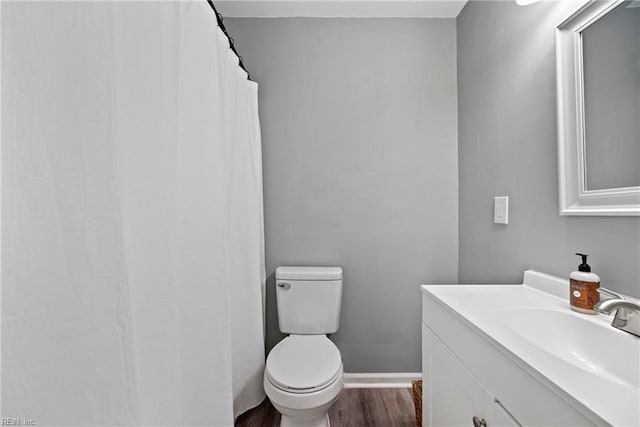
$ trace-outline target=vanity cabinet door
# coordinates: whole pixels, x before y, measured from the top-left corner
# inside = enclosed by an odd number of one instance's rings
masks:
[[[471,373],[425,324],[422,324],[423,378],[423,425],[431,427],[450,426],[490,427],[505,426],[520,426],[485,389]]]

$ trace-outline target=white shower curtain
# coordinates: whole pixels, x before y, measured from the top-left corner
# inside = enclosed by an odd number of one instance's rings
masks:
[[[262,375],[264,364],[263,314],[264,260],[260,136],[257,107],[257,85],[248,80],[206,0],[184,2],[2,2],[2,417],[28,418],[40,425],[200,425],[231,426],[235,416],[263,400]]]

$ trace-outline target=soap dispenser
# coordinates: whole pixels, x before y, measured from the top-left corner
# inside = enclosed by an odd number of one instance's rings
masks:
[[[570,274],[570,305],[572,310],[587,314],[597,314],[593,307],[600,301],[600,296],[598,290],[600,286],[600,279],[598,275],[591,272],[591,268],[587,263],[587,254],[575,253],[583,259],[577,270]]]

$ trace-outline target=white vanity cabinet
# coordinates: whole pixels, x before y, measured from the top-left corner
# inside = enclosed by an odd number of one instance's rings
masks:
[[[424,323],[422,329],[423,363],[423,396],[425,396],[423,419],[423,426],[484,426],[488,427],[501,426],[516,426],[520,425],[482,385],[471,373]]]
[[[570,365],[533,347],[524,340],[512,340],[499,305],[512,299],[522,304],[552,297],[522,285],[464,286],[460,285],[423,286],[422,319],[423,421],[424,427],[457,426],[483,427],[508,426],[588,426],[636,425],[633,413],[621,422],[609,421],[597,412],[600,408],[578,396],[593,378],[570,374]],[[577,393],[569,392],[558,380],[546,372],[558,372],[575,385]],[[622,410],[628,410],[621,401],[628,397],[621,394],[612,401]],[[550,371],[548,366],[559,367],[558,371]],[[589,386],[588,392],[602,392]],[[560,311],[564,302],[558,299]]]

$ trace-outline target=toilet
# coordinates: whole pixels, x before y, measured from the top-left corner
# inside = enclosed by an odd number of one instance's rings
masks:
[[[342,292],[342,267],[297,267],[281,266],[276,269],[276,300],[280,332],[290,334],[280,342],[269,352],[266,363],[264,379],[265,392],[273,405],[281,414],[281,427],[324,427],[329,426],[328,410],[335,401],[343,386],[343,366],[339,350],[326,334],[335,333],[339,327]]]

